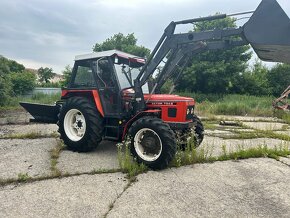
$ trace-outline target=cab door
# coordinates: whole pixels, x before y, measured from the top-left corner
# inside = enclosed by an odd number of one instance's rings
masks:
[[[100,58],[100,59],[92,61],[93,70],[95,75],[100,97],[101,99],[105,115],[111,116],[115,116],[120,114],[120,108],[121,102],[120,93],[120,89],[114,72],[113,65],[110,58]]]

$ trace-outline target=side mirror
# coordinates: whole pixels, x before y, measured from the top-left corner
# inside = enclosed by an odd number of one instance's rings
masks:
[[[116,64],[119,64],[119,59],[117,55],[116,55],[114,59],[114,63]]]

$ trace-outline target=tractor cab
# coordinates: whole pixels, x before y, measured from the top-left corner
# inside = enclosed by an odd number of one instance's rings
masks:
[[[129,93],[126,90],[130,89],[133,85],[133,80],[138,76],[140,69],[144,64],[145,60],[130,54],[116,50],[111,50],[107,51],[83,55],[76,56],[71,80],[67,88],[63,92],[63,98],[67,95],[68,90],[83,91],[96,89],[100,98],[104,116],[112,116],[116,117],[123,116],[124,111],[123,92]],[[148,87],[145,83],[143,91],[148,93]]]

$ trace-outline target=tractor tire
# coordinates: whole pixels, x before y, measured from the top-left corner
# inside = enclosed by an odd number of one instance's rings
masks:
[[[170,128],[168,124],[164,123],[161,119],[153,117],[142,117],[133,123],[129,130],[128,134],[131,139],[131,144],[130,149],[133,156],[137,161],[139,163],[143,163],[152,169],[163,169],[167,167],[174,157],[176,153],[176,141],[174,133]]]
[[[59,123],[58,121],[59,130],[58,130],[65,144],[67,145],[68,149],[79,152],[85,152],[90,151],[96,148],[102,139],[103,133],[103,119],[97,109],[95,105],[87,99],[83,97],[72,97],[65,101],[60,111],[59,116]]]
[[[193,126],[194,130],[194,140],[195,148],[197,148],[202,142],[204,138],[204,128],[202,123],[200,119],[195,115],[193,117],[194,128]]]
[[[204,128],[202,123],[200,119],[195,115],[193,115],[193,127],[185,130],[176,130],[175,133],[176,137],[178,140],[178,147],[183,151],[187,150],[186,149],[186,148],[190,149],[194,149],[198,147],[202,142],[204,138]],[[193,143],[188,144],[188,140],[191,138],[193,141]],[[189,145],[190,147],[187,146]]]

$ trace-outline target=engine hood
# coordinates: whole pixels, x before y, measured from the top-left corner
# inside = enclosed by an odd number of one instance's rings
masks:
[[[160,94],[151,94],[153,95],[148,94],[144,94],[144,97],[145,101],[151,102],[194,102],[194,98],[184,97],[178,95]],[[148,100],[149,98],[149,101]]]

